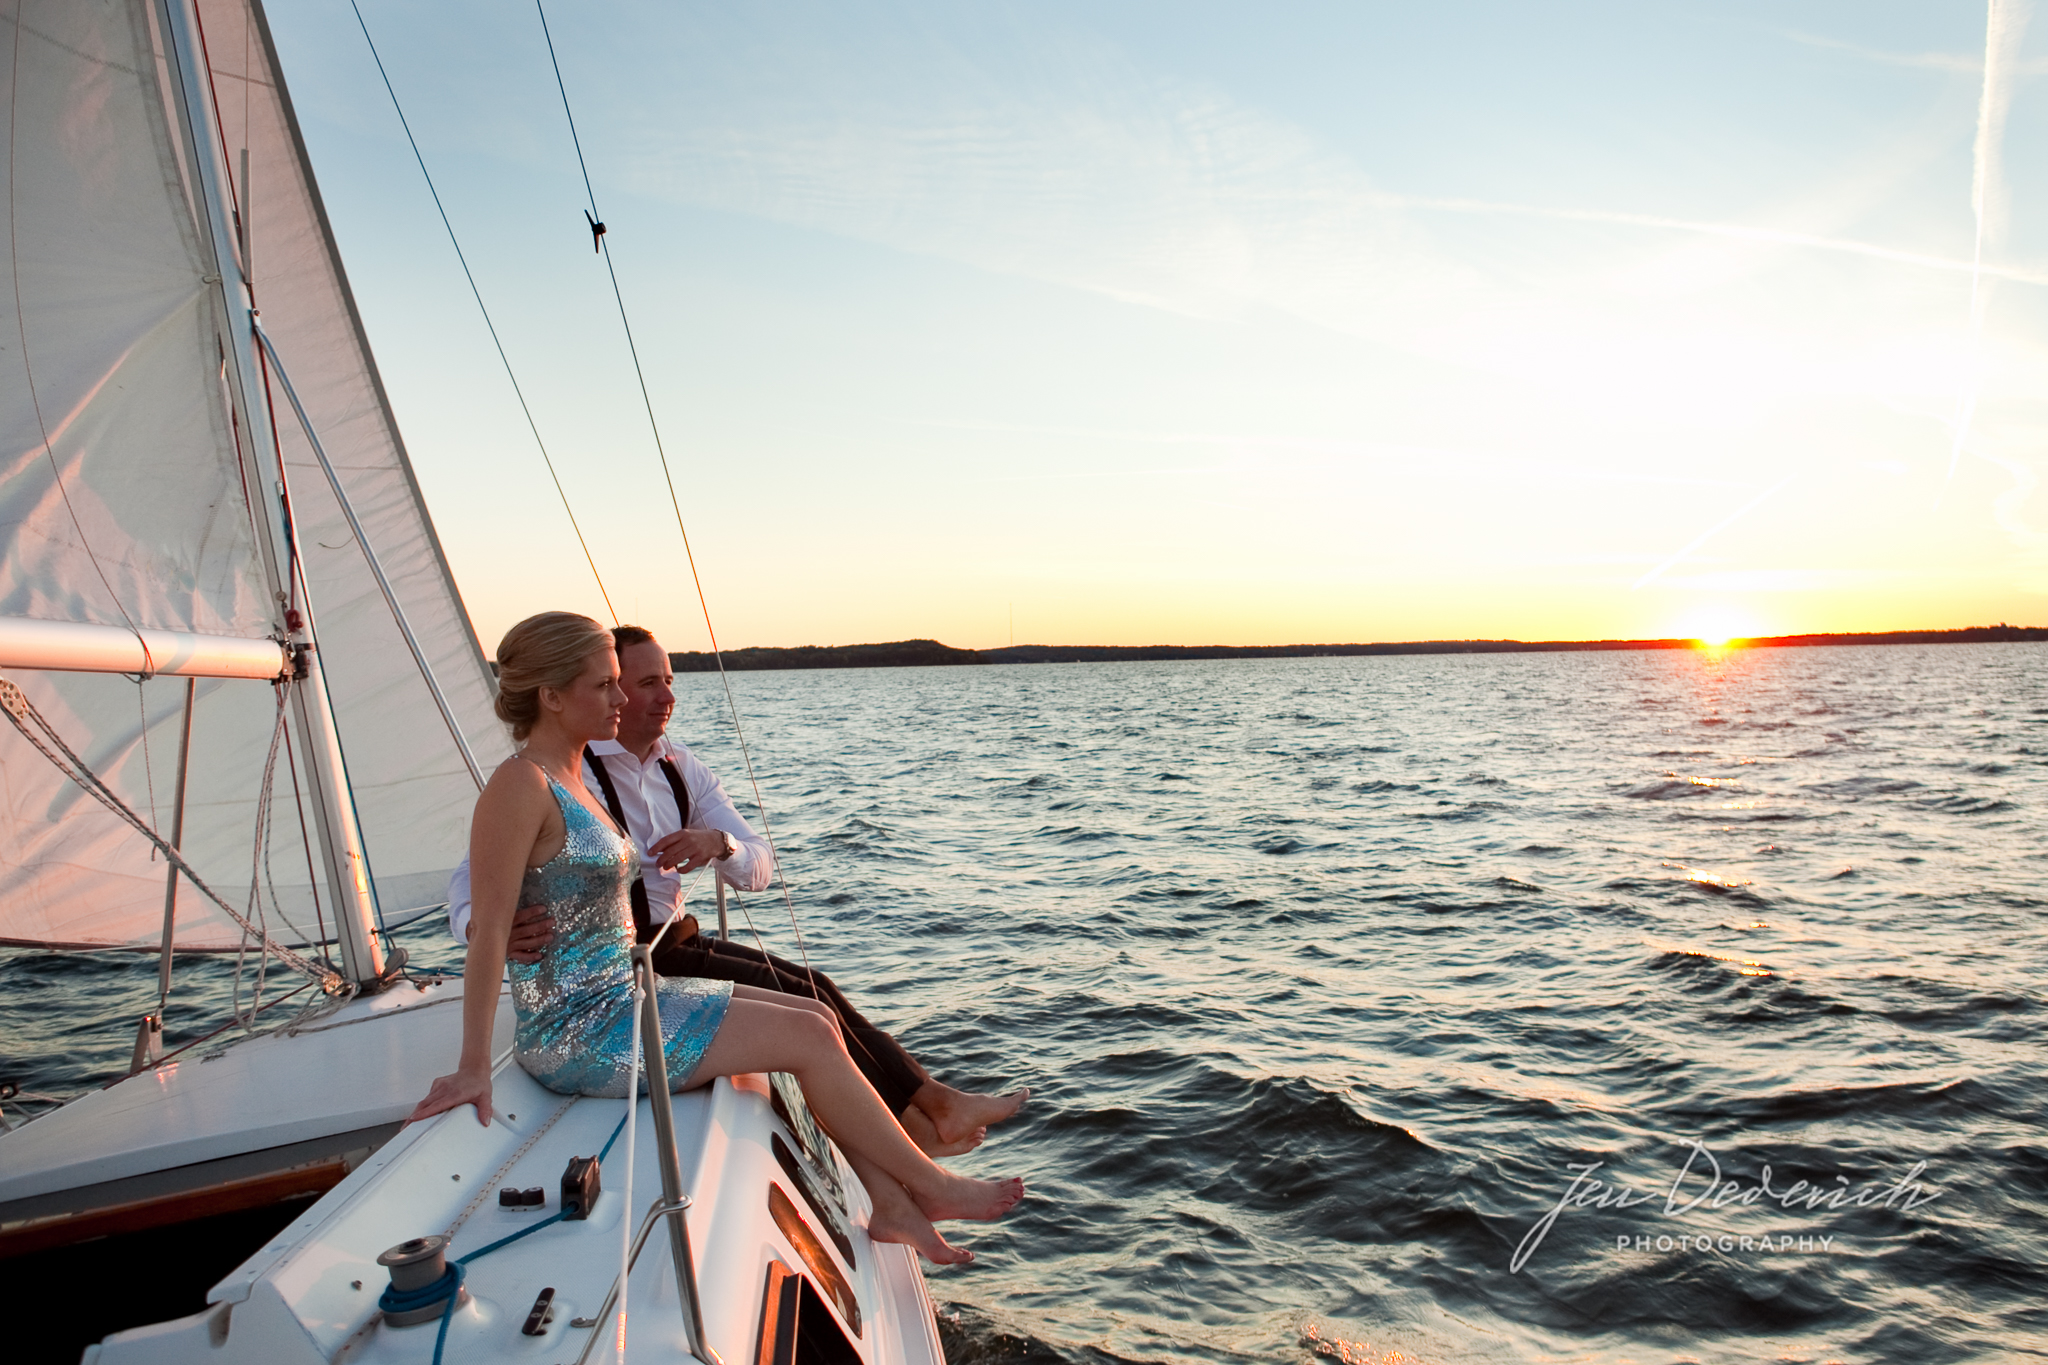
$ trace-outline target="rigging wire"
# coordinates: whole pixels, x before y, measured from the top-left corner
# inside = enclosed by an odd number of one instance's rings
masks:
[[[328,950],[328,940],[319,888],[319,878],[315,870],[312,855],[312,837],[305,813],[303,796],[292,745],[287,741],[285,751],[293,792],[300,834],[300,842],[305,855],[309,887],[320,937],[319,944],[323,964],[332,969],[332,960]]]
[[[137,690],[139,725],[139,737],[145,763],[145,777],[150,809],[150,820],[152,828],[159,827],[160,821],[154,790],[153,767],[150,754],[149,733],[151,726],[147,712],[145,697],[146,678],[132,675],[123,676],[133,676]],[[155,861],[155,854],[152,848],[151,861]]]
[[[822,998],[812,972],[786,877],[782,871],[768,813],[744,734],[742,720],[725,667],[681,508],[608,242],[607,230],[598,207],[542,1],[535,2],[589,203],[588,214],[595,249],[604,259],[665,482],[733,724],[795,940],[814,996]]]
[[[381,58],[356,0],[349,0],[355,15],[437,210],[525,418],[614,624],[618,624],[619,618],[560,479],[465,256]]]
[[[118,794],[83,761],[18,687],[0,677],[0,708],[19,732],[63,774],[146,839],[205,896],[245,932],[258,940],[262,951],[321,984],[328,993],[353,989],[335,974],[280,943],[253,924],[208,885],[174,847],[154,831]]]

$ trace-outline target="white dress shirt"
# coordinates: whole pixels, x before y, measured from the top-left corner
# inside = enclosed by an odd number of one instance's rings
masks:
[[[727,885],[746,892],[767,889],[772,877],[772,856],[765,840],[752,831],[724,791],[719,779],[685,746],[676,745],[663,736],[643,763],[616,741],[596,741],[589,746],[610,775],[626,818],[627,829],[642,857],[642,880],[647,890],[650,916],[657,924],[672,914],[682,890],[684,876],[677,870],[662,871],[647,848],[684,827],[670,782],[659,766],[661,758],[673,758],[683,778],[691,809],[687,829],[720,829],[732,835],[739,847],[731,857],[710,864]],[[452,874],[448,893],[450,930],[458,942],[466,945],[471,908],[468,858]],[[585,758],[584,782],[595,804],[604,808],[603,789]]]

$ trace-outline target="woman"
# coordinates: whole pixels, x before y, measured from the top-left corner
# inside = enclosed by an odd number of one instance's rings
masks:
[[[560,1092],[623,1097],[630,1072],[632,924],[628,892],[638,861],[632,846],[583,787],[581,755],[586,743],[615,737],[623,702],[611,634],[589,617],[554,611],[514,625],[500,644],[497,710],[523,748],[499,767],[476,804],[470,855],[473,908],[465,980],[500,980],[516,906],[544,902],[555,919],[555,939],[539,964],[512,966],[516,1059],[540,1083]],[[723,1075],[781,1070],[797,1076],[812,1111],[843,1150],[872,1197],[871,1238],[910,1244],[938,1264],[969,1260],[972,1253],[948,1245],[930,1225],[938,1219],[996,1219],[1022,1198],[1021,1180],[976,1181],[944,1171],[914,1146],[847,1054],[830,1013],[817,1003],[719,980],[656,978],[666,1067],[675,1091],[690,1089]],[[409,1122],[467,1103],[487,1125],[491,1116],[490,1042],[496,1006],[495,991],[465,992],[462,1050],[457,1072],[437,1078]]]

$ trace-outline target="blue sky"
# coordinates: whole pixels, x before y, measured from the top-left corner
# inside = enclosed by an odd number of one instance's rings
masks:
[[[2048,499],[2036,494],[2048,431],[2048,176],[2048,33],[2016,4],[732,4],[557,4],[548,12],[721,640],[731,646],[929,637],[980,647],[1017,642],[1278,642],[1498,636],[1557,638],[2048,622]],[[583,187],[531,7],[361,0],[619,609],[686,649],[705,639],[610,296],[582,219]],[[270,16],[344,253],[430,504],[485,642],[533,609],[604,610],[476,314],[346,2],[277,0]],[[1992,101],[1984,100],[1987,24],[1997,19]]]

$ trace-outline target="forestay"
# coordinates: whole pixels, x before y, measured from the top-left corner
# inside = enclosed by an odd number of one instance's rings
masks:
[[[267,596],[249,499],[276,489],[245,489],[223,373],[222,300],[198,211],[159,10],[148,0],[96,5],[24,0],[0,34],[9,128],[10,285],[0,303],[0,615],[251,637],[279,633],[283,610]],[[241,0],[201,0],[197,12],[212,78],[204,154],[216,160],[241,212],[255,303],[470,744],[486,765],[506,752],[504,732],[490,714],[491,679],[423,505],[354,307],[261,15]],[[379,899],[387,912],[433,901],[463,849],[475,785],[274,376],[269,396],[324,665]],[[161,933],[166,868],[141,840],[0,729],[0,941],[153,946]],[[313,929],[312,896],[288,765],[281,759],[270,862],[259,869],[251,841],[277,701],[268,683],[209,679],[198,682],[183,847],[189,862],[231,901],[246,902],[253,869],[298,928]],[[146,819],[169,832],[184,684],[100,674],[8,672],[87,761]],[[185,948],[233,947],[241,931],[189,890],[180,896],[176,943]],[[255,461],[274,485],[278,454],[259,449]]]

